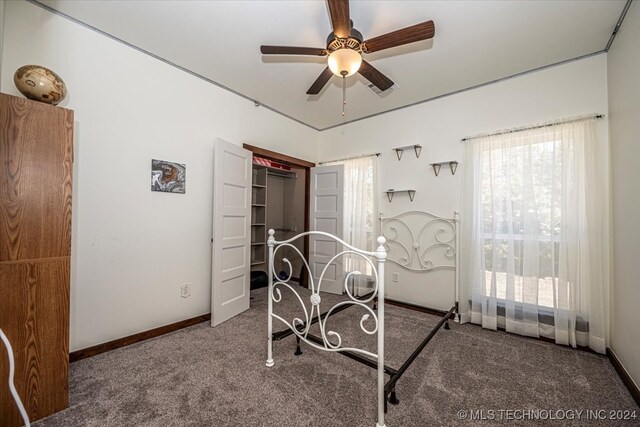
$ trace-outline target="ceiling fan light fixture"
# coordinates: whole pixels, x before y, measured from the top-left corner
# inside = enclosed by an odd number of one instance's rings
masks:
[[[328,56],[328,65],[331,71],[336,75],[342,77],[347,77],[356,73],[360,68],[362,61],[362,57],[360,53],[350,48],[342,48],[334,51]]]

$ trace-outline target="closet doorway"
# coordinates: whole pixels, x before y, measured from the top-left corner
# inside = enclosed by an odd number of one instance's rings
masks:
[[[310,189],[310,169],[316,165],[310,162],[247,144],[243,144],[243,148],[253,153],[252,175],[251,222],[251,265],[252,289],[263,286],[268,267],[267,230],[274,228],[276,240],[285,240],[309,229]],[[281,254],[276,258],[275,272],[289,274],[289,267],[281,260],[285,256],[292,263],[292,279],[306,287],[308,279],[302,259],[292,248],[284,248],[287,252]],[[309,238],[293,243],[307,260],[309,255]]]

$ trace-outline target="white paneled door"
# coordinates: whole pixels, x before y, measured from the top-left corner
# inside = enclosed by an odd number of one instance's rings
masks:
[[[215,326],[248,309],[250,304],[250,232],[252,153],[238,146],[217,138],[214,148],[213,222],[212,297],[212,310],[211,325]]]
[[[323,231],[343,239],[343,208],[344,192],[343,185],[344,169],[343,165],[330,166],[311,168],[311,185],[310,228],[314,231]],[[310,265],[315,284],[317,284],[321,273],[333,256],[344,249],[333,239],[312,235],[310,239]],[[325,272],[320,290],[342,295],[344,287],[344,278],[343,257],[341,256],[328,266]]]

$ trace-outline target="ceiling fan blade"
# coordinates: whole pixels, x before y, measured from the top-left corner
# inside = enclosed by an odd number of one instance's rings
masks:
[[[432,38],[435,33],[435,25],[432,20],[391,32],[365,41],[363,51],[367,53],[371,53],[385,49],[415,42]]]
[[[394,82],[387,77],[374,67],[370,64],[367,61],[363,60],[358,72],[368,80],[382,91],[384,91],[388,89],[394,85]]]
[[[327,66],[325,69],[311,86],[306,93],[309,95],[314,95],[318,94],[331,78],[333,76],[333,72]]]
[[[349,4],[348,0],[327,0],[330,15],[335,36],[341,38],[348,38],[351,33],[351,25],[349,11]]]
[[[262,54],[289,55],[303,55],[322,56],[326,56],[328,53],[326,49],[320,48],[302,47],[280,46],[275,46],[263,45],[259,47]]]

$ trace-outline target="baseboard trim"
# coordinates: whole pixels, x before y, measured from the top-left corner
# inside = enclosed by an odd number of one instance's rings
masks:
[[[385,298],[385,303],[396,306],[411,310],[429,314],[437,316],[442,317],[448,313],[448,311],[426,307],[391,299]],[[452,319],[456,316],[453,314],[451,314],[449,319]]]
[[[640,389],[631,377],[615,354],[610,348],[606,348],[606,353],[611,363],[638,406],[640,406]]]
[[[69,361],[73,362],[87,358],[112,350],[123,347],[172,332],[207,321],[211,319],[211,314],[209,313],[156,328],[138,333],[132,335],[71,352],[69,355]]]

